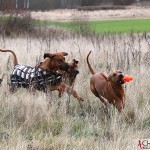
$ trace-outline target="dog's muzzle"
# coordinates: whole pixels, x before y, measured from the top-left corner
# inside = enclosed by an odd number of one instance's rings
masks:
[[[60,70],[67,71],[69,68],[70,67],[68,63],[63,63],[59,68]]]
[[[122,75],[121,73],[118,77],[117,83],[119,84],[123,84],[126,83],[122,80],[124,77],[123,73]]]
[[[79,72],[76,68],[74,71],[74,72],[75,77],[78,73],[79,75]]]
[[[73,81],[76,77],[78,73],[79,75],[79,71],[77,70],[76,70],[70,75],[72,77],[70,77]]]

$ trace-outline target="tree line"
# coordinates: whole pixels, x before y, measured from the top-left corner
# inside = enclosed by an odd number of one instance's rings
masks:
[[[22,9],[39,10],[45,10],[61,8],[74,8],[82,6],[96,6],[101,4],[110,3],[114,5],[129,5],[135,2],[142,1],[144,0],[0,0],[0,10],[17,9]]]

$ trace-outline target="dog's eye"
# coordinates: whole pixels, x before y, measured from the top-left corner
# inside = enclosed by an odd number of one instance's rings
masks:
[[[113,74],[113,76],[116,76],[116,74]]]
[[[58,60],[61,62],[63,62],[63,60]]]

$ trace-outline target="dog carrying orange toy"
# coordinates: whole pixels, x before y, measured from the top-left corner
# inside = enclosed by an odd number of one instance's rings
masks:
[[[132,80],[132,78],[124,75],[121,70],[116,70],[112,72],[107,76],[102,72],[101,71],[96,73],[89,62],[89,55],[91,54],[91,50],[87,56],[87,62],[90,73],[91,71],[92,76],[90,79],[90,87],[91,91],[95,96],[99,98],[104,105],[104,109],[107,115],[109,115],[108,108],[108,103],[113,104],[120,113],[124,116],[127,123],[131,123],[132,121],[128,118],[123,109],[124,109],[125,105],[125,92],[123,84]]]
[[[133,77],[131,76],[126,76],[128,75],[124,76],[124,78],[122,80],[125,82],[129,82],[133,80]]]

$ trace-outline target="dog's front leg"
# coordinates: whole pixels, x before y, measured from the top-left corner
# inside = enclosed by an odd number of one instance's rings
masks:
[[[108,109],[108,104],[105,100],[100,94],[99,97],[99,98],[104,105],[103,104],[104,108],[104,112],[106,115],[108,119],[110,119],[110,115]]]
[[[64,89],[59,85],[60,86],[49,86],[49,90],[52,91],[58,90],[57,91],[59,92],[58,96],[60,99],[63,93],[64,93]]]

